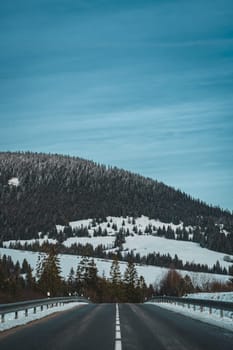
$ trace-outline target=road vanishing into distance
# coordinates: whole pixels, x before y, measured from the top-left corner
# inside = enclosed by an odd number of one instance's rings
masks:
[[[228,350],[233,349],[233,332],[215,326],[209,325],[165,309],[149,304],[87,304],[45,318],[31,323],[27,325],[0,333],[0,350],[96,350],[153,350]]]

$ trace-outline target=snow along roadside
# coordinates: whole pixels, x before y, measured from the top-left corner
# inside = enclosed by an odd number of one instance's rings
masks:
[[[8,329],[27,324],[28,323],[45,317],[54,313],[64,311],[73,308],[77,306],[85,305],[88,303],[78,302],[72,302],[74,303],[69,303],[65,304],[62,306],[55,306],[51,308],[47,309],[43,308],[45,309],[42,311],[38,309],[36,313],[37,314],[34,314],[33,309],[34,308],[28,309],[28,315],[29,316],[25,317],[25,311],[23,310],[18,312],[18,319],[15,319],[15,313],[9,313],[5,315],[5,321],[4,323],[0,323],[0,332]]]
[[[222,328],[227,329],[233,332],[233,314],[228,313],[224,313],[223,317],[220,317],[220,312],[221,311],[217,310],[211,314],[210,315],[208,310],[203,310],[202,312],[196,308],[195,312],[192,308],[185,307],[178,305],[162,303],[147,302],[146,304],[149,304],[161,307],[166,309],[192,318],[197,320],[217,326]]]

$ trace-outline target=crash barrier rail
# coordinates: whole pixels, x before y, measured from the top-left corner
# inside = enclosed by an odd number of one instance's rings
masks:
[[[15,313],[15,319],[18,319],[18,312],[24,310],[25,312],[25,317],[29,316],[28,315],[28,310],[32,308],[35,315],[39,307],[41,312],[45,306],[48,309],[55,306],[60,306],[66,304],[64,303],[77,302],[84,302],[88,303],[91,302],[87,299],[83,297],[58,297],[56,298],[49,298],[33,300],[14,303],[4,304],[0,304],[0,312],[1,322],[3,323],[5,320],[5,315],[11,313]]]
[[[220,317],[223,317],[223,311],[227,311],[232,313],[230,318],[233,318],[233,302],[220,301],[216,300],[198,299],[189,298],[183,297],[184,298],[178,297],[161,296],[157,297],[153,297],[152,299],[148,300],[149,302],[162,303],[166,303],[178,305],[184,307],[186,304],[189,309],[192,305],[194,312],[199,305],[199,309],[201,312],[204,311],[204,308],[208,308],[210,314],[212,314],[213,309],[218,310],[219,310],[220,314]]]

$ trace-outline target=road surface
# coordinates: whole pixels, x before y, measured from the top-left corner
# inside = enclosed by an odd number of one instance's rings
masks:
[[[233,331],[231,332],[178,314],[153,305],[139,304],[119,304],[119,308],[114,304],[89,304],[84,306],[75,308],[12,330],[0,333],[0,350],[92,350],[96,349],[101,350],[192,350],[228,350],[233,349]]]

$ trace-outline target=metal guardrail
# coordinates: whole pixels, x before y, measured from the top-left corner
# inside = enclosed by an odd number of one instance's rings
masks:
[[[209,309],[209,314],[210,312],[211,314],[213,309],[220,310],[220,316],[223,317],[223,311],[228,311],[233,313],[233,302],[229,302],[213,300],[203,299],[197,299],[182,297],[184,298],[178,297],[160,296],[162,297],[154,297],[147,301],[150,301],[148,302],[165,303],[169,303],[173,304],[182,305],[182,306],[187,305],[189,309],[192,304],[194,310],[196,309],[196,305],[200,307],[200,311],[203,311],[204,306],[205,307]]]
[[[39,307],[42,312],[44,307],[48,307],[47,308],[56,306],[63,305],[66,303],[75,302],[84,302],[89,303],[91,302],[87,299],[83,297],[58,297],[56,298],[49,298],[26,301],[14,303],[4,304],[0,304],[0,310],[1,322],[3,323],[5,320],[5,315],[9,313],[15,313],[15,319],[19,318],[18,317],[18,312],[23,310],[25,311],[25,315],[27,318],[28,314],[28,309],[33,309],[35,314],[37,311],[37,307]]]

